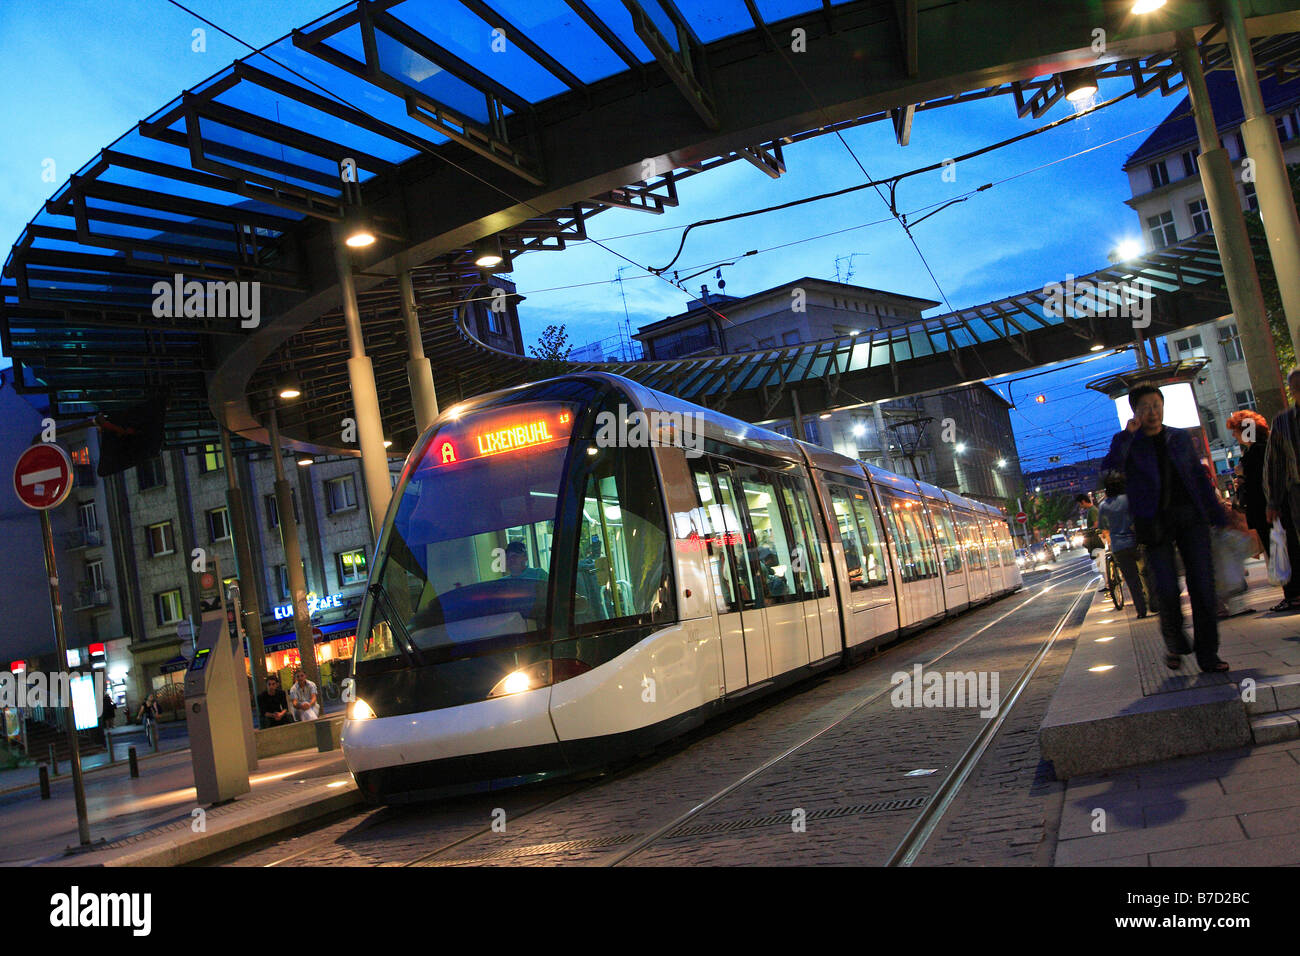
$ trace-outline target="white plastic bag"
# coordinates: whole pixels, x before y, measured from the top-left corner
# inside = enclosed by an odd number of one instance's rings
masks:
[[[1274,521],[1272,526],[1269,558],[1268,563],[1268,576],[1271,584],[1279,586],[1285,585],[1291,578],[1291,569],[1287,547],[1287,537],[1279,519]]]
[[[1231,528],[1214,529],[1212,541],[1216,592],[1221,601],[1245,591],[1247,587],[1244,565],[1250,554],[1252,543],[1248,535]]]

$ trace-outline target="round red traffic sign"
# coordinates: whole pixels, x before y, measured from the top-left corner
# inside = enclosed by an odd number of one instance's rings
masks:
[[[37,510],[46,510],[56,507],[65,501],[73,486],[73,468],[71,460],[65,450],[54,443],[39,443],[28,448],[20,455],[13,474],[13,487],[20,501],[28,507]]]
[[[321,641],[324,637],[324,633],[320,627],[313,627],[311,632],[314,641]]]
[[[1015,519],[1018,522],[1023,524],[1027,522],[1028,515],[1023,511],[1016,514]]]

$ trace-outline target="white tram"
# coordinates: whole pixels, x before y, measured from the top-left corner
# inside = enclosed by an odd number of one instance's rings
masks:
[[[407,461],[380,537],[357,632],[354,697],[342,733],[343,753],[367,800],[396,803],[596,768],[649,749],[737,703],[798,680],[886,641],[1021,587],[1007,522],[996,509],[679,400],[618,376],[587,372],[479,396],[446,412],[420,439]]]

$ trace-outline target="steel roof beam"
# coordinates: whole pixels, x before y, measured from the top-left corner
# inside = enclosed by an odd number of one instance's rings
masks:
[[[645,73],[645,66],[610,28],[606,23],[591,10],[583,0],[565,0],[566,4],[588,25],[607,46],[627,64],[630,69],[637,73],[644,79]]]
[[[637,0],[622,0],[632,16],[634,29],[694,111],[710,130],[719,130],[721,125],[713,98],[698,73],[697,65],[705,62],[701,51],[683,21],[675,20],[681,54],[675,50]]]
[[[537,63],[570,88],[584,93],[588,91],[587,85],[579,79],[530,38],[527,33],[498,12],[479,0],[459,0],[463,5],[488,24],[505,33],[507,40],[512,42]]]

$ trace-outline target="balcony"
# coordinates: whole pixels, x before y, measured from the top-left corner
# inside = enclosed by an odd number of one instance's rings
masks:
[[[111,605],[109,585],[105,583],[101,588],[92,583],[87,582],[79,585],[76,590],[73,602],[75,611],[93,610],[107,607]]]
[[[74,531],[63,533],[63,546],[65,550],[73,550],[99,547],[103,546],[103,531],[97,528],[91,529],[79,528]]]

